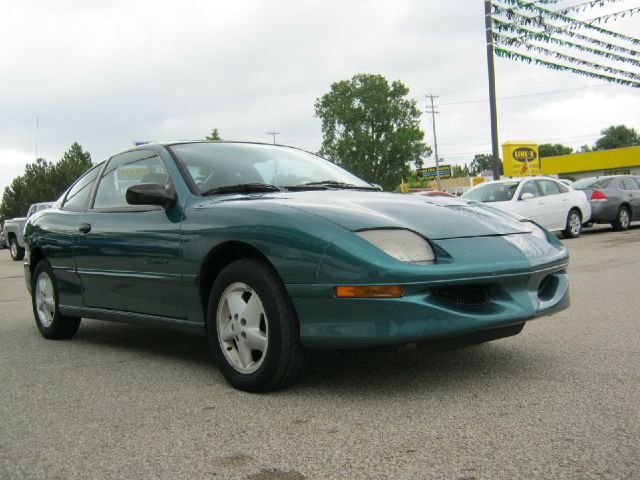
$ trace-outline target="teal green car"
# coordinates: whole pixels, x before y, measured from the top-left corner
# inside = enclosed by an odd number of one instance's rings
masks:
[[[31,294],[36,323],[44,338],[64,339],[75,335],[82,317],[172,328],[207,335],[221,372],[234,387],[249,391],[267,391],[291,384],[303,370],[308,348],[346,349],[397,345],[452,338],[476,342],[517,334],[528,320],[568,307],[567,251],[558,239],[533,223],[486,206],[450,198],[387,193],[315,155],[294,148],[261,144],[214,142],[175,142],[145,145],[113,156],[81,176],[51,208],[37,213],[27,222],[25,276]]]

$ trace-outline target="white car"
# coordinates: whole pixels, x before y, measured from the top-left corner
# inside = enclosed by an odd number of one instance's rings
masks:
[[[531,220],[551,231],[562,231],[564,238],[574,238],[579,236],[583,224],[589,221],[591,214],[591,206],[585,194],[570,187],[555,179],[544,177],[527,178],[503,180],[481,183],[464,194],[463,198],[468,200],[489,203],[493,206],[518,214]]]

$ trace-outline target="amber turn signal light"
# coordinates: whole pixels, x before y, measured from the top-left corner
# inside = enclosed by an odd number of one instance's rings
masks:
[[[398,298],[404,296],[404,289],[400,286],[339,286],[335,288],[335,295],[340,298]]]

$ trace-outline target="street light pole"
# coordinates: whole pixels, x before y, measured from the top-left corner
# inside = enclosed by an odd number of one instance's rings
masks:
[[[491,13],[492,7],[491,0],[485,0],[484,4],[485,10],[486,47],[488,71],[489,91],[489,98],[491,122],[491,135],[493,160],[492,164],[493,176],[494,180],[498,180],[500,177],[499,151],[498,144],[497,121],[497,113],[495,85],[494,62],[493,42],[492,21]]]
[[[435,110],[434,102],[434,98],[438,97],[431,94],[426,96],[430,98],[430,111],[427,113],[431,113],[432,117],[433,132],[434,142],[434,149],[436,165],[436,169],[437,189],[441,190],[440,176],[439,171],[439,161],[437,145],[436,131],[435,114],[440,113]]]
[[[280,133],[281,132],[277,132],[273,131],[274,132],[267,132],[268,135],[272,135],[273,137],[273,143],[275,146],[276,142],[276,135],[279,135]]]

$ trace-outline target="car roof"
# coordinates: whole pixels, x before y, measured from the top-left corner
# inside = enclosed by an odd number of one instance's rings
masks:
[[[495,184],[499,183],[520,182],[524,180],[540,180],[538,179],[552,180],[557,182],[560,180],[555,178],[544,176],[529,176],[527,177],[517,177],[509,179],[494,180],[483,182],[477,185]]]

